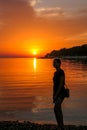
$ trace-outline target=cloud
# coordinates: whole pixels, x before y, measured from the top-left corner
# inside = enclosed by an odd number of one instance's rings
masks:
[[[78,17],[78,18],[83,16],[87,16],[87,9],[85,8],[77,8],[73,9],[67,9],[67,16],[69,16],[69,18],[74,18]]]
[[[34,11],[32,7],[28,4],[27,3],[26,1],[20,0],[0,0],[0,8],[2,8],[2,14],[3,14],[1,18],[4,20],[8,21],[15,20],[16,23],[16,19],[18,22],[18,20],[22,22],[22,21],[29,20],[27,21],[31,20],[34,14]]]
[[[0,23],[3,23],[1,24],[0,25],[1,27],[0,28],[4,30],[1,30],[0,34],[2,37],[1,39],[0,37],[0,41],[2,39],[11,39],[11,37],[15,37],[13,38],[16,39],[15,36],[16,35],[21,35],[26,29],[27,28],[31,27],[32,22],[35,16],[35,13],[32,7],[24,0],[0,0],[0,6],[1,10],[0,19]]]
[[[41,0],[28,0],[31,6],[35,6],[37,3],[41,3]]]
[[[52,18],[51,17],[64,16],[65,14],[64,10],[63,9],[59,7],[54,7],[56,8],[39,8],[35,10],[38,16],[44,17],[48,18],[46,17],[50,18],[48,17]]]
[[[50,7],[44,8],[46,7],[42,7],[40,8],[36,8],[35,11],[37,15],[37,16],[49,19],[55,19],[53,18],[57,19],[61,19],[59,20],[63,19],[67,20],[68,19],[74,19],[84,16],[84,15],[87,16],[87,9],[85,8],[76,8],[72,9],[74,8],[69,8],[55,7]]]
[[[87,9],[85,8],[83,9],[79,9],[78,12],[80,15],[87,15]]]
[[[73,40],[74,41],[78,40],[76,41],[80,40],[78,41],[83,40],[85,40],[83,39],[87,40],[87,32],[83,33],[82,33],[78,35],[73,35],[73,36],[66,39],[64,40],[71,41]]]

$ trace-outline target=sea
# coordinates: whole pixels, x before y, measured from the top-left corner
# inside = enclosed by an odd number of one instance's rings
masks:
[[[54,106],[52,96],[53,98],[53,77],[55,70],[55,68],[53,68],[53,59],[30,58],[0,58],[0,121],[14,121],[18,120],[21,121],[29,121],[37,123],[54,124],[56,124],[56,122],[54,114]],[[61,59],[62,61],[62,68],[65,72],[66,78],[66,82],[67,86],[70,90],[70,96],[69,98],[65,98],[62,104],[62,107],[64,119],[64,123],[67,125],[87,125],[87,59],[85,58],[80,59],[76,58],[77,59]]]

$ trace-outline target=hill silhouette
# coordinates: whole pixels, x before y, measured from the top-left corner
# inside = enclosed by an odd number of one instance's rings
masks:
[[[68,56],[87,56],[87,44],[84,44],[84,45],[72,47],[73,48],[67,48],[69,49],[63,48],[59,50],[54,50],[51,52],[45,55],[45,58],[50,58],[57,57],[61,57],[65,56],[63,57]]]

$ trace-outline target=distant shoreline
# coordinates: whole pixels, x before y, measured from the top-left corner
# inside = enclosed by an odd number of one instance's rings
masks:
[[[87,56],[62,56],[58,57],[41,57],[36,59],[50,59],[59,58],[65,60],[79,60],[77,59],[82,60],[86,60],[87,58]]]
[[[51,130],[56,128],[58,126],[54,124],[42,124],[32,123],[28,121],[21,122],[19,121],[0,121],[0,130],[11,130],[9,129],[14,130],[24,130],[22,129],[27,130]],[[83,126],[79,125],[81,126],[71,125],[65,125],[65,128],[71,130],[83,130],[81,129],[87,130],[87,126]]]
[[[0,57],[0,59],[17,59],[15,58],[20,59],[18,58],[22,59],[23,58],[28,59],[26,58],[31,59],[33,58],[34,60],[34,58],[39,59],[52,59],[56,58],[65,59],[71,59],[69,60],[78,59],[87,59],[87,56],[58,56],[60,57],[56,56],[57,57],[53,56],[55,57]]]
[[[78,57],[80,56],[81,57],[87,56],[87,44],[85,44],[80,46],[75,46],[71,48],[66,49],[68,48],[63,48],[59,50],[54,50],[49,53],[48,53],[44,56],[48,58],[51,57],[75,57],[73,56]]]

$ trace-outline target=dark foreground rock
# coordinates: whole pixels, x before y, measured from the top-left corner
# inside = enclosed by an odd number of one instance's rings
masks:
[[[38,124],[29,122],[25,122],[13,121],[1,121],[0,124],[0,130],[56,130],[57,126],[56,125],[48,124]],[[66,127],[65,125],[65,130],[87,130],[87,126],[79,126],[71,125],[67,125]]]

